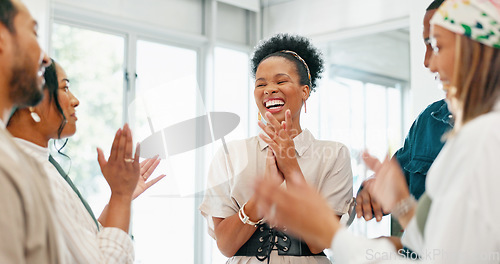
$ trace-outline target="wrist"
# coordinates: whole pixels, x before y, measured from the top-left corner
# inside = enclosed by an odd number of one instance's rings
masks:
[[[280,169],[285,176],[295,174],[302,174],[301,168],[300,167],[297,161],[296,160],[291,164],[286,165],[288,166],[284,166],[284,168],[282,171],[280,167]]]
[[[242,210],[245,215],[248,216],[248,219],[253,222],[257,222],[263,218],[259,216],[257,208],[254,202],[254,199],[250,199],[247,203],[244,204],[240,210],[240,211]]]
[[[131,203],[133,199],[132,194],[128,194],[112,192],[110,199],[110,204],[111,202],[111,201],[123,203]]]
[[[242,206],[238,212],[238,215],[241,221],[244,225],[250,225],[254,227],[258,227],[263,221],[263,219],[261,219],[257,221],[252,221],[245,211],[245,206],[248,204],[246,203],[242,205]]]
[[[391,212],[394,217],[400,221],[402,220],[409,219],[413,216],[413,213],[417,203],[413,195],[409,195],[405,198],[400,200],[394,207]]]

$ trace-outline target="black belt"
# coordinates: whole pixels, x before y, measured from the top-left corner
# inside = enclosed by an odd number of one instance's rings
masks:
[[[278,250],[278,255],[297,256],[326,256],[323,252],[316,254],[312,253],[306,243],[283,232],[269,227],[266,223],[264,223],[259,225],[254,233],[244,245],[236,252],[235,256],[255,256],[258,260],[263,261],[267,259],[269,264],[271,254],[273,250]]]

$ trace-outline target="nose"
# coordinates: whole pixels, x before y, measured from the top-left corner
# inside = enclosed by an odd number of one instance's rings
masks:
[[[264,93],[264,94],[268,95],[273,94],[278,92],[278,88],[277,88],[272,85],[268,85],[265,90]]]
[[[429,59],[429,64],[428,69],[433,73],[437,73],[438,71],[437,63],[436,59],[437,55],[431,55]]]
[[[72,106],[75,108],[80,105],[78,104],[80,103],[76,96],[74,96],[74,94],[70,92],[69,91],[71,98],[70,100],[72,101],[70,101]]]
[[[50,66],[51,62],[51,61],[47,53],[42,50],[41,55],[42,58],[41,62],[41,66],[46,68],[46,67]]]
[[[424,60],[424,64],[425,68],[428,68],[429,70],[430,62],[432,55],[433,52],[431,47],[429,46],[431,45],[426,45],[426,50]]]

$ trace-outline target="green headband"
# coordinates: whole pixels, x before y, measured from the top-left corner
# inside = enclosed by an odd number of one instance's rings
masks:
[[[500,48],[500,0],[446,0],[438,9],[430,22],[431,25],[437,25],[456,33],[463,35],[488,46],[496,48]]]

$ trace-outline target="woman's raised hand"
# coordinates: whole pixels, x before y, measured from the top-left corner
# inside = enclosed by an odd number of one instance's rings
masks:
[[[375,172],[375,176],[373,182],[367,186],[369,192],[381,206],[384,212],[391,212],[395,205],[400,201],[408,197],[409,197],[409,191],[405,178],[397,160],[391,159],[387,155],[386,157],[383,163],[382,163],[376,158],[365,152],[363,155],[363,159],[368,167]]]
[[[276,159],[279,170],[284,173],[285,176],[293,171],[300,170],[296,157],[295,148],[293,140],[294,135],[298,134],[298,131],[293,131],[291,114],[290,110],[286,110],[285,115],[285,121],[280,124],[272,114],[267,111],[265,115],[268,122],[267,126],[261,121],[259,121],[259,127],[269,136],[267,137],[263,134],[259,135],[261,139],[265,141],[273,151]]]
[[[158,156],[158,155],[154,157],[149,159],[146,159],[140,163],[140,174],[141,176],[138,181],[132,197],[134,199],[136,198],[149,188],[158,182],[166,176],[167,175],[163,174],[149,181],[147,181],[148,179],[154,171],[159,164],[161,160]]]
[[[266,163],[266,167],[264,176],[264,180],[273,182],[275,184],[280,185],[284,180],[284,176],[282,172],[278,169],[275,156],[272,149],[268,148],[267,152]]]
[[[127,123],[122,129],[118,129],[113,142],[110,155],[108,160],[105,159],[103,152],[100,148],[97,148],[99,165],[104,176],[110,187],[112,195],[117,195],[126,197],[134,195],[133,194],[140,176],[140,168],[139,161],[140,147],[138,143],[136,147],[135,156],[133,156],[132,150],[133,148],[132,133]]]

